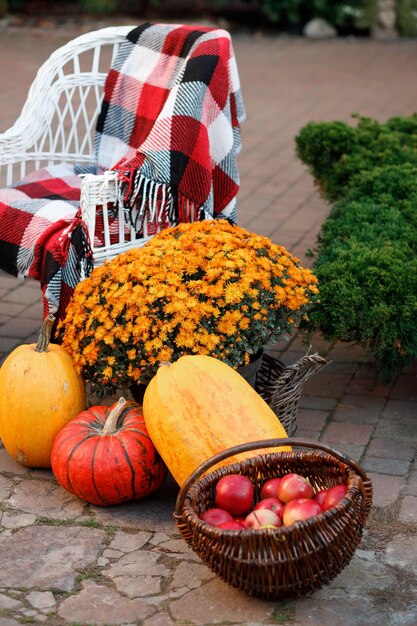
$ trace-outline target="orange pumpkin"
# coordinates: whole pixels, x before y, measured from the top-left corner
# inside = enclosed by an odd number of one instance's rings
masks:
[[[71,356],[61,346],[50,343],[50,335],[55,318],[50,315],[43,323],[37,344],[27,344],[21,345],[11,352],[4,362],[0,370],[0,436],[7,451],[17,462],[29,467],[51,468],[50,459],[53,441],[59,430],[72,418],[85,408],[85,385],[81,377],[76,373]]]
[[[121,397],[118,402],[110,408],[106,406],[94,406],[82,412],[68,423],[58,434],[54,441],[51,458],[53,473],[59,484],[71,493],[88,502],[100,506],[114,505],[134,499],[138,500],[156,491],[163,483],[166,473],[166,468],[148,434],[140,406]]]
[[[286,437],[286,432],[273,411],[245,379],[228,365],[213,357],[202,355],[186,355],[171,364],[162,364],[148,386],[144,396],[143,408],[146,425],[152,440],[176,481],[182,485],[188,477],[203,461],[230,447],[253,441]],[[255,451],[228,458],[221,465],[257,455]],[[277,452],[276,448],[269,451]]]

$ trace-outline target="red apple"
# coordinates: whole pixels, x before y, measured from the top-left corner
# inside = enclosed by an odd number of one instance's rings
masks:
[[[284,504],[278,498],[272,497],[270,498],[266,498],[258,502],[255,506],[253,510],[255,511],[263,509],[268,509],[274,511],[279,516],[281,511],[284,507]]]
[[[218,508],[212,508],[207,510],[200,515],[200,519],[204,521],[213,526],[218,526],[223,523],[229,521],[233,521],[232,516],[226,511],[222,509]]]
[[[313,498],[322,506],[323,501],[326,496],[328,492],[328,490],[320,490],[314,494]]]
[[[290,473],[283,476],[278,487],[278,497],[282,502],[286,503],[292,500],[303,498],[312,498],[314,491],[312,485],[302,476],[294,473]]]
[[[284,525],[291,525],[297,521],[305,520],[322,512],[322,509],[316,500],[309,498],[302,498],[300,499],[292,500],[285,505],[283,516]]]
[[[279,515],[280,515],[281,519],[283,520],[286,508],[289,503],[297,502],[299,504],[304,502],[308,502],[311,500],[308,498],[299,498],[301,499],[293,500],[285,504]],[[290,506],[288,510],[292,510]]]
[[[327,494],[323,501],[322,506],[323,510],[327,510],[333,507],[341,500],[345,497],[347,490],[347,486],[343,484],[339,484],[329,489]]]
[[[253,501],[254,489],[253,485],[249,479],[242,475],[236,474],[231,474],[221,478],[217,483],[215,489],[215,502],[216,506],[227,511],[233,516],[238,516],[245,515],[250,509]]]
[[[253,511],[248,514],[245,520],[245,527],[248,528],[258,529],[271,526],[278,527],[282,525],[282,521],[278,515],[269,509],[259,509],[261,510]]]
[[[261,489],[260,496],[261,499],[272,498],[270,497],[278,498],[278,487],[281,481],[281,478],[272,478],[265,482]]]
[[[227,521],[223,523],[218,526],[219,529],[230,530],[241,530],[245,528],[245,526],[239,522],[233,520],[231,521]]]

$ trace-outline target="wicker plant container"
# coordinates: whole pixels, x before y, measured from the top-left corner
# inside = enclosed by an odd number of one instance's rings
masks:
[[[180,533],[207,566],[227,583],[249,594],[267,599],[279,599],[296,597],[316,590],[333,579],[350,561],[360,541],[372,501],[372,484],[363,470],[349,457],[319,443],[291,438],[255,442],[231,448],[213,457],[200,466],[189,478],[179,492],[174,515]],[[239,473],[248,477],[255,485],[255,499],[258,500],[261,487],[266,480],[283,475],[290,472],[298,473],[309,479],[315,490],[325,489],[340,483],[348,484],[347,495],[334,508],[308,520],[276,529],[224,530],[211,526],[199,519],[202,512],[214,506],[215,485],[220,478],[228,474]],[[261,454],[241,462],[226,466],[206,474],[213,465],[237,453],[288,444],[293,446],[293,451]],[[310,448],[296,451],[294,447]]]
[[[263,355],[261,364],[256,374],[255,388],[258,392],[270,406],[277,416],[285,429],[288,436],[294,436],[297,430],[297,423],[298,405],[305,383],[315,374],[329,363],[316,353],[312,354],[308,353],[290,366],[286,366],[279,360],[268,354]]]

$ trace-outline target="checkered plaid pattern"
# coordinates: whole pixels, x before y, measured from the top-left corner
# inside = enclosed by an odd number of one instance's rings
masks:
[[[131,31],[122,45],[106,81],[104,100],[97,127],[96,143],[98,167],[102,169],[117,169],[124,184],[124,201],[131,211],[132,222],[138,230],[145,215],[149,221],[170,224],[218,216],[236,219],[236,195],[240,184],[236,164],[236,155],[240,148],[240,123],[244,118],[244,109],[240,91],[239,79],[230,36],[226,31],[207,27],[161,24],[145,24]]]
[[[58,317],[62,317],[76,285],[82,277],[91,271],[92,262],[88,239],[84,224],[78,215],[80,194],[80,179],[75,175],[72,166],[63,164],[35,171],[23,180],[7,188],[0,189],[0,267],[8,273],[23,278],[30,277],[40,281],[44,298],[44,315],[51,313]]]

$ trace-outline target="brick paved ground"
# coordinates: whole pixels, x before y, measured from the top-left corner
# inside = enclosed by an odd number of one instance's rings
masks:
[[[13,626],[29,622],[57,626],[68,624],[114,624],[155,626],[226,623],[252,625],[278,623],[299,626],[375,625],[412,626],[417,625],[417,472],[415,461],[417,442],[417,368],[411,368],[393,385],[385,388],[375,380],[373,367],[361,349],[352,345],[326,343],[317,335],[312,346],[332,362],[306,385],[300,406],[298,435],[325,442],[360,462],[373,481],[375,492],[373,512],[363,542],[348,567],[328,586],[308,598],[279,604],[246,597],[214,577],[176,534],[172,516],[177,489],[170,479],[160,493],[144,502],[106,509],[86,505],[57,486],[50,471],[28,470],[12,461],[5,450],[0,448],[0,626]],[[380,42],[364,40],[319,41],[242,35],[234,37],[248,117],[243,129],[244,147],[239,161],[242,183],[239,208],[241,224],[284,245],[305,260],[305,250],[314,244],[318,228],[329,210],[314,189],[311,179],[294,156],[294,135],[310,119],[348,119],[352,111],[382,119],[415,111],[417,98],[417,41]],[[76,35],[75,30],[19,30],[0,29],[0,131],[6,129],[17,116],[37,67],[54,48]],[[3,357],[18,343],[34,340],[41,318],[40,291],[37,284],[24,283],[0,273],[0,352]],[[276,346],[276,351],[288,365],[307,351],[299,336]]]

